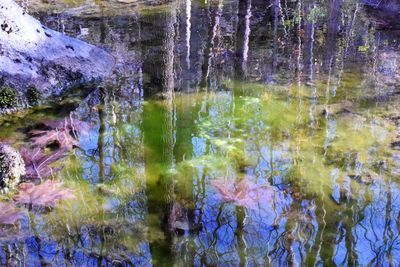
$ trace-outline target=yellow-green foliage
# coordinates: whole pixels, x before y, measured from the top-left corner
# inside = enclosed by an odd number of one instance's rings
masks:
[[[264,85],[235,83],[227,81],[224,85],[234,87],[234,92],[220,92],[212,93],[202,99],[210,105],[209,112],[201,116],[196,122],[197,136],[206,140],[209,147],[206,154],[180,162],[172,174],[183,179],[189,175],[196,175],[198,170],[205,170],[210,177],[219,177],[227,174],[234,175],[247,167],[254,167],[257,163],[261,148],[286,145],[288,146],[283,157],[289,162],[286,167],[287,173],[276,173],[272,174],[283,176],[290,183],[299,185],[302,191],[312,194],[321,191],[327,193],[332,189],[334,176],[343,179],[355,173],[355,164],[362,164],[361,175],[369,177],[363,177],[363,181],[379,177],[374,174],[377,163],[382,159],[389,143],[391,129],[384,120],[357,113],[340,113],[327,117],[322,113],[322,109],[312,99],[307,97],[310,88],[293,86],[283,89],[291,96],[290,100],[279,92],[275,92],[273,87]],[[361,187],[360,182],[351,180],[352,187],[357,188]],[[337,98],[330,103],[342,103]],[[241,92],[237,87],[244,88]]]
[[[85,227],[89,227],[93,233],[105,239],[105,248],[104,253],[116,252],[114,251],[122,246],[129,248],[131,251],[135,251],[140,238],[145,236],[148,228],[138,222],[134,223],[129,215],[129,211],[125,208],[141,188],[141,184],[133,174],[133,168],[122,165],[112,167],[113,180],[105,183],[99,183],[95,186],[82,178],[83,172],[82,167],[75,158],[71,158],[62,175],[65,185],[74,191],[76,198],[64,201],[55,207],[53,211],[46,216],[47,221],[46,228],[58,240],[62,239],[67,235],[72,237],[81,235]]]

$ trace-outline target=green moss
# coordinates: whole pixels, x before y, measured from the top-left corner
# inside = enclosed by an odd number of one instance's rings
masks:
[[[42,99],[42,95],[40,91],[34,86],[30,86],[27,91],[26,96],[29,104],[31,105],[35,105],[39,104],[41,99]]]
[[[17,103],[17,94],[15,90],[13,88],[9,87],[0,87],[0,108],[10,108],[14,107]]]

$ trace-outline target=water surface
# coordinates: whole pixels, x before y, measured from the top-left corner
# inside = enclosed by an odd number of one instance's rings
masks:
[[[150,6],[139,2],[119,4],[113,9],[101,1],[76,3],[55,14],[39,7],[35,12],[51,27],[104,47],[115,53],[118,63],[116,73],[110,80],[83,95],[71,96],[55,107],[51,105],[1,119],[1,137],[11,139],[16,146],[25,145],[28,131],[43,120],[71,117],[89,123],[91,127],[88,134],[79,136],[79,146],[61,163],[65,168],[53,177],[75,191],[76,199],[61,202],[53,211],[30,209],[13,235],[3,235],[0,245],[0,258],[3,265],[106,266],[335,266],[360,265],[397,266],[400,260],[399,225],[400,153],[395,143],[399,138],[399,46],[397,32],[382,29],[357,1],[201,1],[188,0]]]

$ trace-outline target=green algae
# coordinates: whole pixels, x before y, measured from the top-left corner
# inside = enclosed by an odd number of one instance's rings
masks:
[[[181,79],[186,67],[179,58],[186,53],[182,45],[174,59],[177,81],[174,90],[179,91],[201,91],[193,93],[163,92],[147,98],[152,78],[144,72],[144,98],[130,106],[132,98],[118,98],[118,94],[127,88],[113,88],[107,97],[101,95],[89,104],[71,96],[63,102],[70,107],[82,102],[77,113],[94,124],[89,136],[81,138],[79,146],[63,163],[66,168],[56,176],[76,193],[76,199],[61,202],[53,211],[45,214],[29,213],[45,223],[42,235],[57,242],[57,252],[68,257],[77,251],[91,258],[98,264],[118,264],[131,257],[127,253],[138,253],[141,258],[149,251],[151,261],[131,264],[139,266],[154,265],[178,266],[197,265],[225,265],[248,262],[252,265],[279,265],[283,263],[315,265],[356,264],[366,265],[366,260],[358,262],[354,255],[393,257],[385,245],[392,245],[392,227],[396,231],[398,180],[392,173],[398,167],[390,147],[398,131],[389,117],[397,116],[397,100],[379,100],[389,87],[373,84],[377,79],[366,65],[364,75],[358,62],[368,62],[379,68],[381,49],[375,50],[378,43],[372,26],[360,34],[359,24],[364,22],[364,15],[354,1],[343,2],[340,19],[342,23],[333,55],[327,46],[329,10],[323,4],[284,2],[289,6],[300,6],[292,13],[280,13],[277,35],[263,31],[258,25],[259,3],[251,3],[249,75],[243,81],[225,78],[218,73],[227,66],[240,39],[232,31],[241,24],[235,3],[219,1],[223,9],[214,11],[215,1],[192,1],[191,29],[185,29],[185,7],[177,7],[174,41],[187,40],[185,30],[190,31],[188,52],[193,59],[188,67],[192,80],[189,87],[196,84],[195,69],[208,61],[208,42],[216,45],[210,49],[210,88],[182,88]],[[128,40],[130,49],[137,44],[149,61],[168,60],[159,36],[172,29],[165,30],[165,16],[175,16],[175,3],[149,7],[135,1],[89,1],[80,8],[69,11],[83,25],[80,17],[91,17],[100,22],[102,42],[109,42],[107,32],[113,32],[111,39]],[[224,178],[237,181],[245,178],[270,186],[276,194],[272,202],[260,203],[260,209],[252,210],[221,201],[210,180]],[[13,138],[17,135],[18,144],[23,143],[27,130],[42,120],[59,116],[54,109],[45,109],[25,115],[7,116],[0,135]],[[204,226],[200,234],[173,229],[168,223],[175,202]],[[57,2],[53,6],[77,6],[81,0]],[[226,46],[225,36],[219,34],[227,29],[234,45]],[[308,51],[312,51],[313,69],[307,74]],[[203,31],[198,31],[202,16],[210,18]],[[158,28],[155,41],[148,36],[150,26]],[[201,40],[215,30],[216,40]],[[268,31],[275,22],[260,20]],[[306,31],[311,22],[316,23],[313,35]],[[88,21],[90,35],[98,31]],[[135,19],[124,20],[127,13],[131,16],[138,16],[137,25]],[[371,251],[359,250],[369,246],[365,241],[371,240]],[[290,35],[281,37],[282,25]],[[323,58],[332,56],[332,62],[326,65]],[[274,36],[277,36],[277,51],[273,50]],[[269,65],[273,54],[277,55],[277,61]],[[358,58],[374,54],[370,61]],[[380,230],[384,224],[388,227],[382,236]],[[224,54],[224,62],[213,55]],[[162,46],[161,53],[150,44]],[[346,39],[358,39],[354,46]],[[124,29],[119,37],[118,26]],[[311,12],[303,14],[303,7]],[[348,66],[353,59],[356,66]],[[308,47],[311,38],[313,47]]]
[[[147,179],[146,183],[153,188],[175,184],[175,198],[187,201],[191,195],[183,196],[191,190],[187,178],[199,175],[200,169],[213,179],[226,176],[234,177],[254,168],[263,157],[262,150],[274,149],[281,150],[282,156],[275,164],[284,166],[278,170],[271,170],[270,177],[279,176],[288,183],[294,185],[306,195],[319,195],[321,191],[328,195],[333,185],[333,180],[356,176],[362,176],[363,181],[374,179],[384,179],[384,175],[377,175],[381,161],[390,158],[387,152],[393,128],[386,120],[376,116],[372,117],[361,109],[356,113],[348,113],[325,116],[311,99],[300,97],[287,100],[279,88],[255,83],[247,85],[246,94],[234,89],[239,83],[226,83],[226,87],[233,86],[232,91],[224,91],[205,93],[175,95],[173,99],[149,100],[143,103],[145,113],[142,126],[118,123],[114,127],[123,140],[132,140],[130,134],[134,131],[144,131],[145,145],[143,149],[151,167],[146,170]],[[123,207],[137,193],[141,183],[132,174],[136,172],[136,167],[126,161],[111,164],[108,176],[113,178],[106,181],[99,181],[95,187],[81,179],[81,171],[73,172],[74,168],[80,168],[80,162],[73,163],[75,167],[66,166],[67,173],[63,177],[66,185],[79,192],[86,190],[81,196],[91,195],[95,204],[98,199],[114,199]],[[169,123],[172,117],[168,110],[172,105],[177,112],[177,116],[186,116],[186,136],[178,137],[181,141],[188,135],[204,142],[208,148],[202,155],[190,155],[192,146],[182,143],[174,152],[166,150],[160,153],[160,147],[168,148],[171,143]],[[38,112],[37,118],[29,116],[22,120],[20,126],[26,121],[39,121],[45,118]],[[284,90],[288,92],[307,90],[306,87],[290,86]],[[170,160],[169,154],[182,155],[174,165]],[[366,185],[352,178],[351,183],[356,189]],[[80,215],[76,211],[77,217],[98,217],[88,214]],[[363,165],[360,171],[354,170],[357,164]],[[161,194],[157,188],[154,192],[154,197]],[[134,156],[136,150],[132,150],[129,157]],[[202,106],[208,107],[206,112],[202,111]],[[129,142],[118,146],[131,146]]]
[[[123,255],[127,249],[132,253],[139,253],[141,242],[150,242],[152,246],[168,247],[170,234],[166,216],[176,202],[187,211],[197,209],[193,188],[206,188],[211,180],[225,178],[234,181],[250,177],[269,185],[278,194],[283,194],[292,201],[292,208],[276,219],[277,225],[284,220],[289,220],[286,228],[290,229],[299,225],[298,236],[285,236],[285,241],[296,242],[308,238],[311,216],[295,206],[302,201],[314,201],[319,205],[316,209],[318,220],[322,220],[326,225],[325,231],[334,231],[338,221],[339,213],[344,223],[352,223],[346,204],[354,202],[361,196],[365,202],[372,201],[374,187],[388,180],[391,169],[389,145],[395,128],[387,117],[389,112],[377,106],[378,112],[339,100],[329,101],[342,104],[330,107],[331,114],[322,112],[328,105],[315,103],[314,99],[302,96],[301,90],[308,91],[308,87],[289,86],[281,91],[278,87],[251,83],[246,91],[234,90],[237,83],[227,84],[226,90],[190,94],[175,94],[173,98],[159,99],[147,99],[141,103],[140,108],[126,116],[126,111],[114,100],[96,105],[94,114],[99,115],[99,127],[92,130],[88,137],[83,137],[82,144],[86,144],[94,136],[95,152],[88,149],[78,149],[63,161],[64,170],[55,176],[64,182],[64,186],[73,190],[77,198],[60,202],[51,213],[39,215],[45,224],[43,229],[60,244],[66,242],[66,236],[78,243],[78,237],[90,232],[87,240],[93,243],[91,250],[104,257],[114,254]],[[55,115],[51,110],[43,109],[15,120],[19,128],[25,127]],[[147,202],[146,214],[138,216],[135,209]],[[321,218],[323,212],[338,215]],[[341,108],[351,106],[352,110],[343,112]],[[332,197],[334,190],[338,192],[336,198]],[[338,183],[348,185],[337,188]],[[112,142],[113,148],[106,148]],[[213,193],[203,198],[211,198]],[[160,256],[168,252],[160,251]],[[95,240],[105,240],[99,243]]]
[[[360,188],[366,183],[372,183],[385,177],[376,175],[377,167],[381,161],[388,158],[385,154],[390,143],[393,126],[383,119],[378,117],[371,117],[366,113],[340,113],[328,117],[313,105],[312,100],[307,100],[303,98],[287,100],[282,98],[282,93],[274,93],[270,86],[251,84],[246,89],[246,95],[231,94],[223,92],[210,94],[203,97],[200,101],[212,103],[215,108],[211,115],[203,116],[196,120],[195,127],[196,136],[205,140],[212,149],[204,155],[182,161],[169,173],[181,181],[189,173],[193,174],[200,168],[207,172],[210,177],[216,178],[228,175],[235,176],[235,172],[241,172],[252,168],[258,160],[254,155],[260,148],[274,145],[289,144],[283,156],[290,163],[284,172],[277,174],[284,177],[288,183],[298,185],[304,193],[313,195],[322,190],[328,195],[333,185],[334,176],[340,179],[355,176],[355,164],[362,165],[362,169],[358,175],[362,178],[350,181],[354,188]],[[330,125],[334,124],[334,128],[330,129]]]

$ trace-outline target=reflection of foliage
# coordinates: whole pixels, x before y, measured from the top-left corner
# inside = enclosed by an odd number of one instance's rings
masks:
[[[154,229],[150,231],[136,217],[135,203],[140,196],[136,194],[137,190],[132,190],[132,187],[123,188],[127,181],[116,182],[116,184],[103,184],[99,185],[97,190],[84,180],[75,181],[71,179],[67,182],[69,187],[75,188],[75,198],[65,201],[54,209],[47,217],[46,228],[59,243],[67,245],[72,240],[74,243],[79,244],[79,248],[86,254],[96,255],[96,257],[105,257],[110,260],[116,260],[129,263],[133,256],[145,257],[145,255],[140,255],[140,243],[147,238],[146,233],[149,232],[155,237],[157,235]],[[128,198],[128,190],[131,190],[131,194]]]
[[[355,188],[361,185],[358,181],[371,181],[372,177],[377,177],[374,169],[381,160],[390,139],[390,127],[383,121],[350,111],[324,116],[321,108],[308,99],[301,96],[300,100],[295,98],[288,101],[277,94],[268,86],[255,86],[254,89],[239,97],[228,96],[226,92],[219,94],[211,94],[209,101],[215,104],[209,114],[198,119],[197,124],[197,131],[199,138],[206,141],[210,148],[206,153],[179,163],[174,171],[176,177],[186,177],[190,170],[195,172],[199,168],[207,171],[207,175],[214,177],[223,176],[230,172],[244,171],[253,168],[261,160],[265,160],[264,150],[269,150],[276,154],[273,147],[282,147],[282,143],[286,147],[278,152],[284,157],[279,164],[279,169],[286,171],[281,173],[275,169],[271,170],[271,175],[286,178],[288,182],[300,185],[302,190],[314,192],[322,187],[328,190],[332,187],[333,174],[341,179],[345,176],[354,177],[362,176],[361,179],[351,179],[352,184],[356,183]],[[349,101],[338,102],[339,111]],[[362,166],[362,170],[353,170],[357,164]],[[300,87],[299,93],[307,88]]]
[[[320,7],[315,7],[311,9],[307,17],[307,20],[311,20],[309,21],[321,19],[325,17],[326,15],[327,10],[322,6]]]
[[[15,199],[16,203],[21,204],[29,204],[34,206],[45,207],[55,207],[56,203],[61,200],[67,199],[74,198],[74,194],[72,190],[63,188],[61,182],[48,180],[37,186],[31,183],[24,183],[19,186],[19,192]]]

